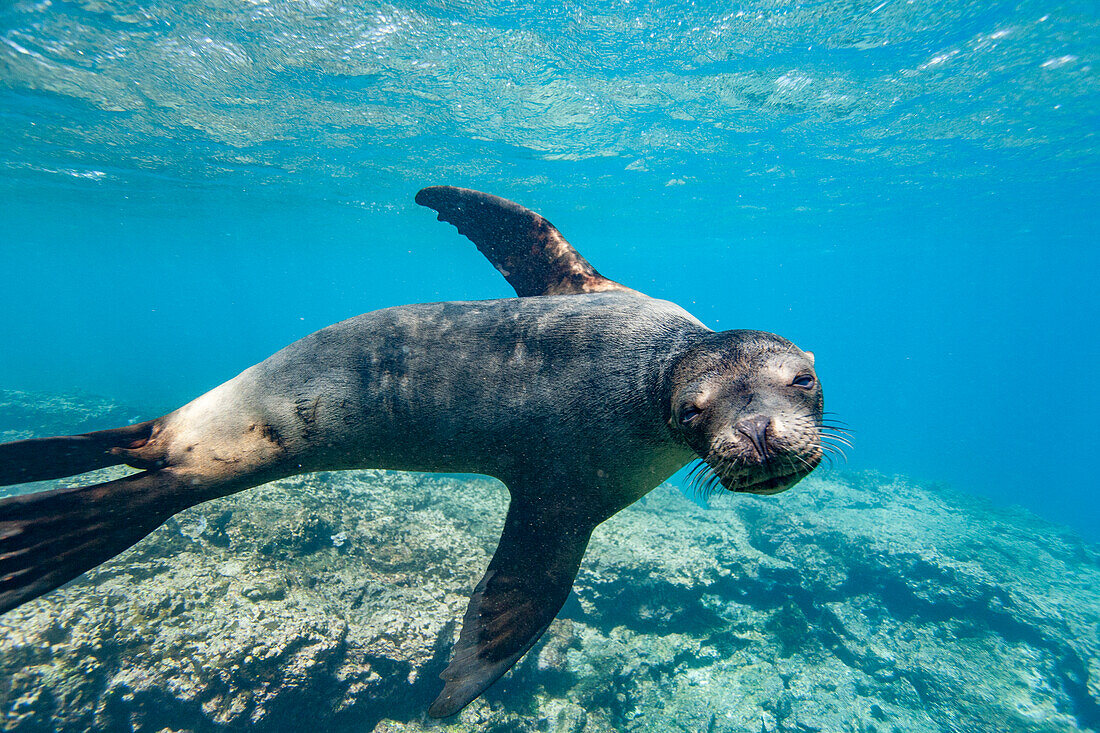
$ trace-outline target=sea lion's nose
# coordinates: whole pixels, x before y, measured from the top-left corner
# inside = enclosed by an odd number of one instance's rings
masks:
[[[768,461],[767,436],[767,430],[771,422],[769,417],[762,415],[757,415],[743,419],[735,425],[735,430],[745,436],[752,444],[761,462]]]

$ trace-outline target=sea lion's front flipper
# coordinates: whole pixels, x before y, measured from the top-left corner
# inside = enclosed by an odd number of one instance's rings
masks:
[[[508,513],[500,542],[486,573],[475,589],[464,617],[462,630],[449,665],[441,675],[446,685],[429,710],[431,717],[444,717],[457,713],[506,672],[542,635],[567,599],[594,525],[558,515],[547,515],[531,506],[513,502]]]
[[[438,211],[438,220],[452,223],[459,232],[469,238],[514,288],[518,296],[558,295],[631,290],[600,275],[590,263],[573,248],[553,225],[539,214],[506,199],[472,190],[448,186],[435,186],[422,189],[415,197],[416,203]]]

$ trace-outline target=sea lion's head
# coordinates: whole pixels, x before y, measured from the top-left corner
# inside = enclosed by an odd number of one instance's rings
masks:
[[[673,366],[669,426],[702,459],[691,475],[704,492],[713,489],[718,482],[729,491],[771,494],[786,490],[811,472],[821,462],[824,453],[822,441],[823,393],[814,368],[814,356],[782,338],[767,332],[739,330],[712,334],[683,354]]]

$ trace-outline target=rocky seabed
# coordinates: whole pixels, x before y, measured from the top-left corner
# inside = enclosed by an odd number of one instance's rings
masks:
[[[0,617],[0,724],[4,731],[295,731],[375,731],[721,732],[1100,731],[1100,548],[1034,516],[893,476],[836,473],[808,479],[784,495],[721,497],[705,510],[666,486],[598,528],[568,603],[549,631],[513,671],[453,720],[426,719],[467,599],[493,551],[506,508],[505,487],[489,479],[363,471],[317,474],[280,481],[181,513],[130,551],[61,589]]]

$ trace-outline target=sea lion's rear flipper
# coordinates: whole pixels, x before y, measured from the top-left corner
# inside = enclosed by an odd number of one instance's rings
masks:
[[[194,502],[185,500],[193,486],[182,487],[179,478],[167,471],[147,471],[117,480],[87,487],[61,489],[0,499],[0,614],[62,585],[86,571],[129,548],[155,529],[170,516]]]
[[[573,248],[553,225],[539,214],[506,199],[472,190],[448,186],[435,186],[422,189],[415,197],[416,203],[438,211],[438,220],[452,223],[459,232],[469,238],[514,288],[518,296],[558,295],[631,290],[600,275],[590,263]]]
[[[593,527],[590,523],[578,523],[569,518],[542,514],[530,506],[518,505],[514,500],[508,513],[500,542],[486,573],[473,593],[463,620],[463,626],[449,665],[440,676],[447,683],[429,710],[429,716],[440,718],[455,714],[477,697],[509,669],[542,635],[567,599]]]
[[[150,439],[154,426],[154,420],[125,427],[77,435],[23,440],[0,444],[0,486],[61,478],[127,462],[128,451],[139,448]]]

